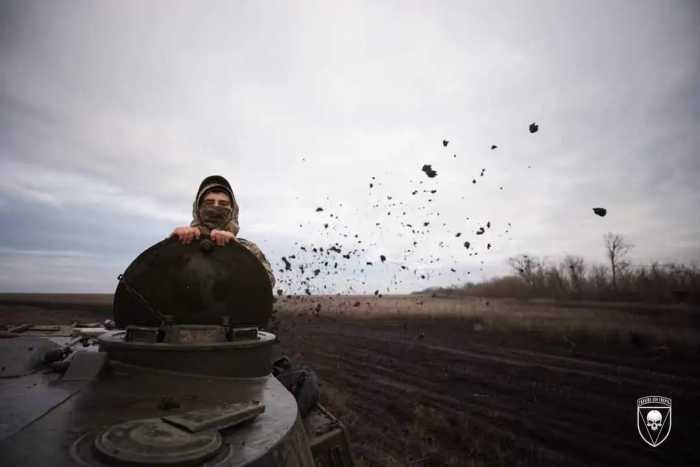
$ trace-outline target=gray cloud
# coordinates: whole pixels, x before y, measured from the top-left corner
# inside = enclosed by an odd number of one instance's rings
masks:
[[[506,273],[506,257],[525,252],[549,256],[571,253],[602,261],[601,236],[608,231],[624,233],[635,245],[635,260],[700,260],[697,180],[700,173],[700,62],[698,58],[700,11],[696,2],[522,2],[344,3],[118,2],[2,2],[0,6],[0,257],[5,265],[0,290],[111,291],[114,276],[139,252],[188,220],[192,193],[203,176],[219,172],[230,178],[241,204],[242,235],[258,242],[276,265],[302,241],[348,241],[337,232],[325,232],[313,210],[320,204],[329,204],[363,240],[371,258],[384,251],[395,261],[437,271],[431,285]],[[407,202],[411,223],[428,215],[411,193],[411,180],[434,184],[439,190],[431,206],[445,224],[421,242],[419,257],[442,257],[440,265],[402,256],[410,242],[396,220],[372,205],[388,194]],[[471,232],[488,219],[494,224],[489,252],[473,237],[479,257],[468,257],[453,232]],[[335,285],[367,283],[367,291],[387,286],[395,268],[388,263],[369,275],[339,276]],[[432,163],[440,175],[430,183],[419,170],[424,163]],[[409,274],[396,290],[405,291],[426,284]],[[594,217],[590,208],[600,205],[610,209],[607,218]],[[542,130],[533,136],[526,131],[531,120],[539,122]],[[371,175],[382,181],[381,189],[366,190]],[[84,279],[67,282],[66,270]],[[460,273],[444,274],[453,265]]]

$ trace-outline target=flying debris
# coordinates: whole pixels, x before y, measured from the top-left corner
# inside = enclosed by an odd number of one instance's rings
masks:
[[[603,217],[606,215],[607,211],[605,208],[595,207],[597,208],[593,208],[593,212],[597,215]]]
[[[531,133],[535,133],[538,131],[539,127],[536,123],[535,124],[534,122],[529,125],[529,132]]]
[[[437,174],[437,172],[436,171],[432,169],[431,165],[427,164],[426,164],[422,166],[422,171],[426,173],[426,175],[430,178],[434,178]]]
[[[343,203],[332,201],[328,195],[311,202],[324,203],[316,208],[309,206],[309,218],[298,224],[300,229],[313,229],[317,232],[304,232],[312,235],[320,233],[324,243],[294,241],[294,250],[280,259],[274,270],[281,273],[279,282],[288,295],[293,288],[302,293],[321,294],[347,282],[345,293],[371,293],[376,288],[383,291],[383,287],[372,287],[376,277],[375,264],[392,284],[401,287],[407,277],[428,281],[436,279],[433,274],[420,273],[421,269],[430,265],[444,265],[435,276],[449,275],[454,279],[469,276],[470,272],[459,267],[456,256],[444,257],[454,249],[459,250],[461,241],[468,257],[476,259],[496,247],[490,242],[497,241],[490,229],[504,221],[496,219],[481,222],[472,216],[466,217],[467,225],[453,224],[436,207],[450,191],[448,187],[438,186],[438,180],[425,180],[422,175],[409,177],[408,184],[389,187],[380,177],[371,176],[363,182],[370,186],[366,192],[374,219],[368,218],[373,231],[380,235],[369,239],[352,232],[351,223],[343,221],[346,214],[355,218],[366,214],[356,208],[354,212],[335,211],[337,207],[342,209]],[[387,266],[388,258],[383,251],[386,234],[394,234],[393,228],[401,228],[396,240],[404,243],[402,251],[390,252],[393,261]],[[436,178],[437,172],[430,163],[420,164],[422,172],[430,179]],[[486,168],[475,168],[471,181],[474,186],[481,179],[485,180]],[[457,194],[463,201],[469,188],[469,179],[462,178],[458,186],[463,191]],[[448,239],[433,239],[437,229],[446,234]],[[464,237],[472,237],[476,232],[477,244],[474,248]],[[501,145],[485,143],[485,148],[498,151]],[[593,208],[595,215],[604,215],[604,208]],[[511,226],[505,226],[505,235],[510,236]],[[316,222],[311,222],[313,208],[316,212]],[[449,182],[443,172],[440,183]],[[432,246],[442,253],[429,253]],[[504,190],[504,186],[495,184],[494,189]],[[348,281],[344,280],[347,274],[354,276]],[[537,124],[533,123],[533,132],[538,131]],[[443,145],[448,148],[449,141],[445,138]],[[449,234],[458,240],[449,242]],[[503,237],[500,229],[496,237]],[[448,158],[452,151],[442,156]],[[386,293],[392,293],[389,286]],[[351,307],[354,300],[347,303]]]
[[[285,270],[291,271],[291,264],[287,259],[286,257],[282,257],[282,261],[284,262],[285,266]]]
[[[442,141],[443,147],[447,147],[449,143],[449,141],[448,140],[444,140]]]

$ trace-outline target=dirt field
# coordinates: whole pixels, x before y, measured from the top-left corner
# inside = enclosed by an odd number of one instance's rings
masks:
[[[700,465],[700,315],[697,310],[678,307],[609,306],[518,302],[506,300],[452,299],[413,296],[391,297],[343,297],[285,298],[277,303],[280,343],[293,360],[315,368],[322,380],[322,401],[347,425],[358,464],[367,466],[576,465]],[[64,323],[101,320],[109,316],[110,296],[0,296],[0,324],[40,323]],[[667,441],[656,449],[645,445],[636,429],[636,398],[648,395],[663,395],[673,399],[673,427]]]
[[[366,465],[636,465],[700,465],[700,391],[698,315],[683,309],[568,307],[476,299],[454,300],[426,297],[372,298],[362,297],[288,299],[279,303],[280,337],[290,355],[317,370],[323,383],[322,399],[347,424],[358,460]],[[641,440],[636,427],[636,398],[648,395],[667,395],[674,403],[672,434],[663,445],[652,449]]]

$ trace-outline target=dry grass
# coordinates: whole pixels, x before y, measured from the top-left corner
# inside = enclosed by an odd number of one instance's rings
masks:
[[[700,311],[686,306],[646,306],[589,302],[584,303],[544,301],[527,301],[508,299],[487,299],[475,297],[443,298],[420,295],[394,295],[380,297],[366,296],[347,296],[291,297],[280,300],[276,308],[282,313],[306,314],[310,316],[341,317],[362,320],[395,320],[397,325],[415,318],[428,319],[452,319],[471,326],[472,331],[507,335],[514,333],[524,334],[548,341],[557,341],[574,351],[579,345],[594,342],[609,346],[628,346],[663,352],[673,349],[696,349],[700,341]],[[314,312],[319,302],[322,306],[320,313]]]

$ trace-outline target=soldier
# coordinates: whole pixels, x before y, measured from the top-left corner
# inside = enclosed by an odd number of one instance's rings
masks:
[[[239,208],[229,182],[222,176],[212,175],[203,180],[197,192],[193,205],[192,215],[193,219],[189,226],[176,227],[170,236],[177,236],[182,243],[187,244],[204,234],[208,234],[213,242],[220,246],[226,245],[229,241],[236,241],[245,247],[257,257],[264,267],[269,277],[272,289],[274,289],[275,279],[270,263],[256,244],[248,240],[236,236],[240,230],[238,220]]]
[[[201,183],[194,201],[192,214],[193,219],[190,225],[175,228],[171,236],[176,236],[183,244],[189,244],[194,239],[207,234],[217,245],[222,246],[231,241],[237,241],[251,251],[265,267],[273,289],[275,284],[275,278],[270,264],[258,246],[250,241],[237,237],[239,230],[238,216],[239,208],[229,183],[223,176],[214,175],[206,178]],[[306,416],[316,404],[319,398],[319,384],[317,374],[307,366],[293,364],[287,357],[282,355],[278,343],[273,351],[273,374],[295,397],[302,417]]]

